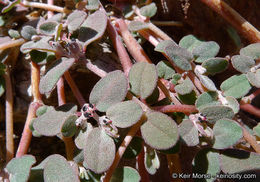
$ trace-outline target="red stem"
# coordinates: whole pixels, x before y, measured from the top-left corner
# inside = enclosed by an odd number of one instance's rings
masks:
[[[137,157],[138,169],[139,173],[141,177],[141,182],[149,182],[149,180],[150,182],[149,175],[146,170],[144,163],[145,161],[144,162],[145,158],[144,147],[142,147],[142,150]]]
[[[250,104],[242,104],[241,106],[240,104],[240,109],[241,109],[247,112],[256,116],[260,118],[260,109]]]

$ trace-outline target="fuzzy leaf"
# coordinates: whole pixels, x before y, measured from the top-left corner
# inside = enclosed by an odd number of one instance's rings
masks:
[[[160,166],[160,163],[156,150],[153,149],[148,147],[145,147],[145,154],[144,161],[145,167],[148,173],[152,175],[154,175],[156,173]]]
[[[205,87],[210,91],[216,91],[217,89],[213,81],[208,77],[204,75],[198,75],[199,78],[203,86]]]
[[[130,70],[129,74],[129,78],[130,88],[132,92],[136,95],[141,96],[142,99],[145,99],[152,94],[157,84],[157,80],[158,80],[157,76],[157,72],[156,68],[154,64],[150,64],[145,62],[140,62],[135,64],[134,64]]]
[[[183,81],[184,82],[180,84],[176,86],[175,87],[175,91],[179,94],[183,95],[190,94],[192,91],[194,87],[193,88],[193,84],[189,78],[188,78]]]
[[[253,129],[254,133],[256,136],[260,137],[260,123],[258,123]]]
[[[202,63],[202,66],[208,71],[206,72],[212,75],[222,72],[228,68],[228,61],[226,59],[222,58],[211,58],[207,60]]]
[[[21,36],[26,39],[28,40],[32,40],[31,39],[32,36],[37,34],[37,32],[35,28],[31,26],[27,25],[25,26],[23,26],[21,32]]]
[[[129,25],[128,24],[128,29],[131,31],[137,31],[141,30],[146,29],[148,28],[148,24],[140,21],[131,21]]]
[[[28,179],[30,174],[30,170],[32,166],[32,165],[36,163],[36,160],[34,156],[30,155],[25,155],[20,158],[14,158],[7,164],[6,168],[10,176],[10,182],[26,182]]]
[[[208,175],[202,178],[198,178],[198,181],[205,181],[210,182],[214,181],[214,177],[212,176],[216,176],[216,174],[220,173],[219,154],[219,153],[214,150],[208,148],[204,148],[198,152],[193,160],[192,165],[192,170],[193,174],[195,174]]]
[[[155,3],[151,3],[151,4],[144,6],[141,8],[140,7],[140,11],[141,15],[148,17],[152,17],[156,14],[157,10],[157,7]]]
[[[198,39],[193,35],[186,35],[188,36],[184,36],[181,40],[180,39],[179,46],[184,48],[191,52],[192,52],[193,49],[201,44],[204,41],[202,41]]]
[[[21,37],[20,33],[19,32],[19,31],[13,29],[9,29],[8,31],[8,35],[12,38],[17,39]]]
[[[154,50],[158,52],[160,52],[164,53],[165,52],[165,48],[171,46],[177,46],[177,45],[174,41],[170,40],[164,40],[160,42],[159,43],[155,48]]]
[[[63,74],[72,66],[75,61],[75,59],[73,58],[68,58],[62,57],[61,59],[56,61],[49,69],[46,73],[41,79],[40,82],[39,89],[42,94],[46,94],[48,97],[52,91],[55,87],[58,81]]]
[[[56,31],[56,26],[59,24],[55,21],[46,21],[42,23],[39,25],[39,33],[46,35],[54,35]]]
[[[170,63],[165,61],[160,61],[156,66],[158,74],[159,77],[162,78],[167,79],[171,79],[175,73],[175,71],[172,67]]]
[[[187,146],[195,146],[199,144],[199,140],[198,131],[194,124],[189,120],[185,119],[186,120],[183,120],[179,126],[178,125],[180,135],[182,140],[184,141]]]
[[[99,7],[99,2],[100,4],[99,0],[88,0],[88,5],[85,6],[87,10],[97,10]]]
[[[112,107],[109,107],[106,113],[109,118],[110,119],[111,119],[114,125],[121,128],[125,128],[129,127],[133,125],[139,121],[143,113],[143,111],[140,105],[139,105],[133,101],[124,101],[111,106]]]
[[[84,128],[86,129],[82,129],[77,133],[74,141],[76,146],[77,146],[78,149],[83,149],[85,144],[86,139],[88,134],[89,133],[88,128]]]
[[[177,125],[174,120],[173,120],[168,116],[162,113],[158,112],[147,113],[147,120],[141,127],[141,132],[142,136],[147,144],[156,149],[168,149],[174,146],[177,142],[179,138],[178,130]]]
[[[205,115],[207,119],[207,121],[208,121],[213,124],[218,120],[223,118],[232,119],[234,115],[234,113],[232,109],[230,107],[226,106],[206,106],[208,107],[203,107],[203,109],[201,109],[201,113]]]
[[[196,94],[194,90],[191,92],[191,93],[183,95],[179,94],[178,95],[179,100],[180,99],[183,104],[194,105],[197,98],[196,99]]]
[[[205,92],[200,95],[196,101],[195,105],[198,110],[201,111],[202,108],[206,106],[215,105],[220,105],[220,102],[218,102],[218,95],[217,93],[212,91],[207,91],[209,92]]]
[[[255,44],[251,44],[245,47],[240,50],[240,55],[248,56],[253,58],[254,59],[259,59],[260,57],[260,43],[253,43]]]
[[[226,99],[228,103],[227,106],[230,106],[228,107],[232,108],[233,111],[236,115],[238,113],[240,109],[240,105],[238,101],[233,97],[231,96],[227,96]]]
[[[76,10],[72,12],[68,17],[66,23],[68,24],[68,28],[69,32],[73,32],[79,28],[82,23],[83,23],[87,16],[87,15],[84,11]]]
[[[104,33],[106,29],[107,23],[107,17],[105,12],[101,10],[97,10],[96,12],[88,16],[86,20],[84,21],[79,30],[79,38],[78,36],[79,41],[83,42],[84,48],[85,50],[87,46],[87,45],[100,38]]]
[[[63,124],[69,116],[74,114],[76,112],[77,108],[78,107],[72,104],[66,104],[61,106],[60,106],[55,109],[51,106],[48,107],[46,112],[35,119],[34,124],[33,122],[33,127],[38,133],[43,135],[46,136],[54,136],[60,133],[61,133],[61,129]]]
[[[115,155],[115,145],[113,139],[108,136],[102,129],[98,128],[94,128],[89,134],[87,137],[84,149],[84,161],[90,169],[96,173],[101,173],[105,171],[112,165]]]
[[[243,133],[242,129],[239,124],[238,125],[235,121],[228,119],[221,119],[216,122],[213,128],[213,132],[215,140],[213,146],[213,148],[218,149],[224,149],[230,147],[234,145],[240,140],[243,135]]]
[[[238,55],[236,55],[231,58],[232,66],[238,71],[242,73],[246,73],[250,71],[250,70],[255,64],[255,63],[254,59],[248,56]]]
[[[105,112],[110,106],[120,102],[125,99],[127,92],[127,84],[128,86],[127,80],[123,72],[118,70],[108,73],[105,77],[98,81],[92,90],[89,99],[90,103],[94,104],[99,111]]]
[[[201,63],[210,58],[211,58],[215,57],[218,53],[220,48],[218,44],[216,42],[212,41],[207,41],[209,42],[203,42],[197,46],[192,50],[192,53],[196,58],[195,62]]]
[[[247,94],[251,88],[251,86],[245,74],[240,74],[242,75],[235,75],[229,78],[223,82],[222,83],[220,87],[222,91],[223,91],[225,96],[233,96],[235,98],[241,98]]]
[[[244,172],[254,170],[259,170],[260,168],[260,155],[256,153],[244,151],[244,150],[231,149],[227,149],[220,155],[220,159],[221,169],[224,173],[230,173],[228,174]]]
[[[124,167],[122,168],[117,168],[113,174],[111,178],[110,182],[138,182],[142,179],[141,178],[139,174],[136,170],[137,169],[135,169],[131,167]]]
[[[63,124],[61,130],[62,135],[65,137],[70,137],[74,136],[77,130],[77,125],[76,127],[75,121],[76,121],[78,117],[76,115],[72,115],[68,117]]]
[[[260,69],[257,69],[255,73],[253,72],[248,72],[247,75],[248,81],[254,86],[258,88],[260,88]]]
[[[134,137],[133,138],[130,143],[127,147],[125,153],[123,155],[124,158],[128,159],[132,159],[136,157],[137,157],[137,156],[142,150],[143,144],[142,146],[143,142],[142,138],[136,136]]]
[[[59,181],[68,182],[80,182],[79,178],[78,177],[75,173],[70,165],[64,157],[60,155],[56,154],[50,156],[49,159],[44,166],[44,171],[43,173],[45,182],[61,182]]]
[[[23,44],[20,48],[21,52],[25,54],[29,52],[34,49],[37,50],[45,51],[56,52],[56,49],[51,46],[48,42],[50,39],[50,37],[45,37],[40,40],[36,42],[32,41],[27,42]]]

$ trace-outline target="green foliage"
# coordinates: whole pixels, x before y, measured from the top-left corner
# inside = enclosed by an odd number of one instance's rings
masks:
[[[250,71],[250,70],[255,64],[255,62],[253,58],[248,56],[238,55],[236,55],[232,57],[231,61],[234,68],[238,71],[242,73],[246,73]]]
[[[180,84],[176,86],[175,87],[175,91],[179,94],[184,95],[189,94],[193,91],[194,87],[193,84],[189,78],[186,79]]]
[[[248,72],[247,75],[248,81],[254,86],[258,88],[260,88],[260,69],[256,70],[256,72]]]
[[[8,6],[4,7],[1,12],[2,13],[6,13],[11,10],[11,9],[15,7],[15,5],[19,4],[21,1],[22,0],[15,0],[11,2],[10,0]]]
[[[175,70],[172,67],[169,62],[164,61],[160,61],[156,66],[158,74],[158,77],[166,79],[170,79],[173,78],[174,74],[175,74]]]
[[[145,6],[141,8],[140,7],[140,11],[141,15],[148,17],[152,17],[156,14],[157,10],[157,7],[155,3],[151,3],[151,4]]]
[[[253,43],[255,44],[251,44],[245,47],[240,50],[240,55],[248,56],[253,58],[254,59],[259,59],[260,57],[260,43]]]
[[[114,173],[113,176],[112,176],[110,181],[113,182],[139,182],[141,178],[139,174],[134,168],[128,167],[125,167],[121,168],[117,168]]]
[[[145,154],[144,161],[145,167],[148,173],[152,175],[154,175],[156,173],[160,166],[160,161],[157,154],[156,150],[149,148],[150,147],[145,147]]]
[[[260,124],[258,123],[253,129],[254,132],[256,136],[260,137]]]
[[[37,32],[35,28],[31,26],[27,25],[23,27],[21,31],[21,35],[24,39],[31,40],[32,36],[37,34]]]
[[[181,124],[178,126],[179,132],[181,138],[187,146],[195,146],[199,144],[199,138],[198,131],[194,124],[189,120],[185,119],[186,120],[183,120]]]
[[[74,32],[75,30],[79,29],[80,25],[83,23],[87,16],[87,15],[84,11],[76,10],[72,12],[68,17],[66,22],[68,25],[68,29],[70,32]]]
[[[207,71],[207,73],[212,75],[222,72],[226,70],[228,66],[228,61],[226,59],[222,58],[212,58],[205,60],[202,64],[202,65]]]
[[[39,33],[44,34],[42,35],[47,35],[51,36],[49,35],[54,35],[56,31],[56,26],[59,24],[55,21],[46,21],[42,23],[39,25]]]
[[[212,91],[207,91],[209,92],[205,92],[200,95],[196,101],[195,105],[198,110],[201,111],[201,109],[207,106],[214,105],[220,105],[220,102],[218,102],[218,94],[216,92]]]
[[[70,137],[74,136],[77,130],[77,128],[75,122],[78,117],[76,115],[72,115],[68,117],[63,124],[61,130],[62,135],[65,137]]]

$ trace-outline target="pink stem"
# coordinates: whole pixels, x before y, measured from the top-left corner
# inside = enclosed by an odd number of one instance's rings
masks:
[[[198,112],[198,111],[195,106],[191,105],[167,105],[165,106],[161,106],[153,107],[153,109],[164,113],[178,112],[189,113]]]
[[[245,111],[256,116],[260,118],[260,109],[250,104],[244,104],[240,105],[240,108]]]

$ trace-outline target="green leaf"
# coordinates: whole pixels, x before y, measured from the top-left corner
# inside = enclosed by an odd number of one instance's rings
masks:
[[[171,82],[172,84],[176,85],[181,78],[182,77],[181,74],[180,74],[177,73],[173,75]]]
[[[152,175],[154,175],[156,173],[160,166],[160,162],[156,151],[153,149],[149,147],[145,147],[145,154],[144,161],[145,167],[148,173]]]
[[[127,147],[125,153],[123,154],[123,158],[128,159],[132,159],[136,157],[137,157],[138,154],[142,151],[143,145],[142,146],[143,141],[142,138],[136,136],[134,137],[133,138],[130,143]]]
[[[226,99],[228,103],[227,102],[227,107],[228,105],[231,109],[232,108],[233,111],[236,115],[238,113],[240,109],[240,105],[238,101],[233,97],[231,96],[227,96]]]
[[[63,124],[61,130],[62,135],[65,137],[70,137],[74,136],[77,130],[77,125],[76,127],[75,121],[76,121],[78,117],[76,115],[72,115],[68,117]]]
[[[15,0],[12,2],[9,1],[9,4],[5,7],[2,9],[1,13],[6,13],[12,9],[15,5],[19,4],[21,0]]]
[[[24,39],[31,40],[32,36],[37,34],[37,32],[35,28],[31,26],[27,25],[25,26],[23,26],[21,31],[21,35]]]
[[[191,52],[192,52],[193,49],[201,44],[204,41],[202,41],[198,39],[193,35],[189,35],[185,36],[180,40],[179,45],[180,46],[186,49]]]
[[[238,55],[236,55],[231,58],[231,60],[232,66],[238,71],[242,73],[246,73],[250,71],[250,70],[255,64],[255,62],[253,58],[248,56]]]
[[[90,169],[96,173],[101,173],[106,171],[112,164],[114,160],[115,154],[115,145],[113,139],[108,136],[102,129],[98,128],[94,128],[89,134],[87,137],[84,149],[84,161]]]
[[[136,169],[129,167],[125,167],[121,168],[117,168],[113,174],[111,178],[110,182],[138,182],[142,179],[141,178],[139,174],[136,170]]]
[[[217,92],[211,91],[207,91],[209,92],[205,92],[200,95],[196,101],[195,105],[198,110],[201,111],[201,109],[205,107],[205,106],[216,105],[220,105],[220,102],[218,102],[218,96]]]
[[[145,99],[150,96],[153,92],[157,84],[158,77],[156,68],[154,64],[152,64],[144,62],[140,62],[135,64],[134,64],[130,70],[129,75],[129,81],[131,92],[132,92],[136,95],[141,96],[142,99]]]
[[[80,182],[80,181],[73,169],[64,157],[60,155],[56,154],[49,156],[49,159],[44,166],[44,171],[43,173],[45,182],[61,182],[59,181],[68,182]]]
[[[222,58],[211,58],[209,59],[208,59],[202,63],[202,66],[208,71],[206,72],[212,75],[222,72],[228,68],[228,61],[226,59]]]
[[[25,54],[30,52],[30,51],[34,49],[37,50],[45,51],[56,52],[56,49],[51,46],[48,42],[50,39],[50,37],[43,37],[42,39],[36,42],[32,41],[27,42],[23,44],[20,48],[21,52]]]
[[[52,65],[43,77],[41,78],[39,86],[39,89],[42,94],[46,94],[48,97],[52,91],[55,87],[58,81],[63,74],[72,66],[75,61],[75,59],[73,58],[68,58],[62,57],[62,58],[58,60],[53,64]]]
[[[260,57],[260,43],[253,43],[255,44],[251,44],[245,47],[240,50],[240,55],[248,56],[253,58],[254,59],[259,59]]]
[[[46,136],[54,136],[60,133],[61,133],[61,129],[63,124],[69,116],[73,115],[76,112],[77,108],[78,107],[72,104],[66,104],[61,106],[60,106],[55,109],[51,106],[48,107],[46,112],[35,119],[34,123],[33,124],[33,128],[40,134]]]
[[[17,39],[21,37],[20,33],[19,32],[19,31],[13,29],[9,29],[8,31],[8,35],[12,38],[13,38]]]
[[[99,111],[105,112],[110,106],[120,102],[125,99],[127,92],[127,85],[128,87],[127,79],[122,71],[117,70],[112,72],[108,73],[105,77],[98,81],[92,90],[89,99],[90,103],[94,104]]]
[[[141,127],[141,133],[143,138],[147,144],[156,149],[168,149],[174,146],[177,142],[179,138],[178,130],[177,125],[174,120],[173,120],[168,116],[162,113],[158,112],[152,112],[147,114],[147,120]]]
[[[229,78],[223,82],[222,83],[220,87],[222,91],[223,91],[225,96],[233,96],[235,98],[241,98],[247,94],[251,88],[251,86],[245,74],[240,74],[242,75],[235,75]]]
[[[77,133],[74,141],[76,146],[77,146],[78,149],[83,149],[84,147],[87,136],[90,130],[89,128],[86,128],[82,129]]]
[[[214,140],[213,148],[218,149],[223,149],[228,148],[234,145],[242,138],[243,134],[243,133],[242,129],[239,124],[232,120],[228,119],[221,119],[216,122],[213,128],[213,132],[215,141]]]
[[[181,137],[181,138],[185,143],[188,146],[195,146],[199,144],[199,140],[198,131],[194,124],[192,123],[193,122],[187,119],[184,119],[178,127],[179,129],[179,133]]]
[[[253,129],[254,133],[256,136],[260,137],[260,123],[258,123]]]
[[[36,111],[36,116],[38,117],[44,114],[45,113],[46,113],[48,106],[44,105],[42,106],[40,106]]]
[[[234,113],[232,109],[233,108],[231,108],[227,106],[206,106],[208,107],[204,107],[201,109],[201,113],[205,115],[207,119],[207,121],[213,124],[218,120],[223,118],[232,119],[234,115]]]
[[[219,154],[218,152],[209,148],[204,148],[198,152],[193,160],[192,165],[192,171],[194,175],[198,174],[205,175],[205,177],[201,178],[197,178],[197,181],[206,181],[208,182],[215,181],[215,177],[212,176],[216,176],[216,174],[220,173]]]
[[[140,21],[131,21],[129,25],[128,24],[128,29],[131,31],[137,31],[141,30],[146,29],[148,28],[148,24]]]
[[[84,11],[76,10],[72,12],[68,17],[66,21],[67,25],[68,23],[68,29],[70,33],[71,31],[71,33],[78,29],[80,26],[84,21],[86,19],[87,15]]]
[[[133,101],[124,101],[111,106],[112,107],[109,107],[106,113],[108,117],[109,118],[111,119],[114,125],[121,128],[125,128],[129,127],[133,125],[139,121],[143,113],[141,106]]]
[[[260,69],[256,70],[256,72],[248,72],[247,75],[248,81],[254,86],[258,88],[260,88]]]
[[[88,0],[88,5],[85,6],[87,10],[97,10],[99,7],[99,2],[100,4],[99,0]]]
[[[28,179],[30,174],[30,170],[32,166],[32,165],[36,163],[36,160],[34,156],[30,155],[25,155],[20,158],[14,158],[7,164],[6,168],[10,176],[10,182],[26,182]]]
[[[191,93],[183,95],[179,94],[178,95],[179,100],[180,99],[183,104],[194,105],[197,98],[196,99],[196,94],[194,90],[191,92]]]
[[[5,90],[5,81],[4,77],[0,75],[0,97],[4,94]]]
[[[5,25],[5,21],[6,21],[4,16],[0,16],[0,27]]]
[[[79,30],[79,35],[78,39],[83,43],[84,49],[86,49],[87,45],[100,38],[101,38],[104,33],[106,29],[107,23],[107,18],[106,13],[102,10],[98,10],[94,13],[88,16],[86,20],[84,21]]]
[[[36,63],[42,62],[42,61],[46,60],[47,54],[47,52],[38,51],[36,50],[32,50],[31,52],[30,50],[30,54],[29,52],[32,61]]]
[[[176,93],[183,95],[189,94],[193,91],[194,87],[193,84],[189,78],[187,78],[180,84],[175,86],[175,89]]]
[[[192,50],[192,53],[196,58],[195,62],[201,63],[210,58],[211,58],[215,57],[218,53],[220,48],[218,44],[216,42],[212,41],[207,41],[209,42],[203,42],[197,46]]]
[[[162,78],[167,79],[171,79],[175,73],[175,71],[172,67],[170,63],[165,61],[160,61],[156,66],[158,74],[159,77]]]
[[[256,153],[244,151],[243,150],[231,149],[227,149],[229,150],[225,150],[220,156],[220,158],[221,170],[225,173],[230,173],[228,174],[244,172],[254,170],[259,170],[260,162],[260,155]]]
[[[140,7],[140,11],[141,15],[148,17],[152,17],[156,14],[157,10],[157,7],[155,3],[151,3],[151,4],[144,6],[141,8]]]
[[[39,33],[46,35],[50,35],[48,36],[54,35],[56,31],[56,27],[58,24],[58,22],[54,21],[46,21],[42,23],[39,25]]]
[[[158,52],[160,52],[164,53],[166,48],[166,47],[173,46],[177,46],[177,44],[172,40],[162,40],[164,41],[160,41],[158,45],[156,46],[154,50]]]
[[[203,86],[205,87],[210,91],[217,91],[217,89],[213,81],[208,77],[204,75],[198,75],[199,78]]]

